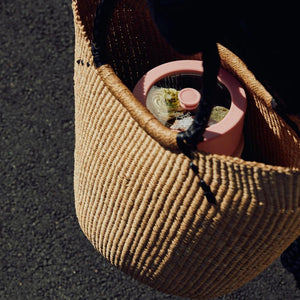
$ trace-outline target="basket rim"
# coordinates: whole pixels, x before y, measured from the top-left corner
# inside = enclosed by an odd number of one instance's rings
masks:
[[[155,127],[147,126],[153,121],[157,122],[159,126],[163,127],[162,129],[168,132],[171,132],[174,137],[174,132],[161,124],[140,102],[132,93],[128,88],[115,73],[113,69],[108,63],[98,68],[94,67],[98,75],[100,76],[106,87],[109,91],[120,104],[124,106],[138,125],[144,130],[157,142],[166,150],[174,151],[180,153],[177,146],[176,139],[174,149],[168,145],[164,146],[159,139],[162,138],[162,142],[165,143],[168,141],[164,137],[158,136],[158,140],[155,135],[159,130]],[[292,168],[268,164],[262,162],[250,161],[237,157],[207,153],[198,150],[197,155],[201,156],[202,155],[208,158],[215,158],[225,162],[237,164],[243,164],[245,167],[261,169],[265,171],[276,171],[274,172],[290,175],[300,175],[300,168]],[[136,109],[135,105],[139,106],[141,113],[136,113],[136,111],[132,111],[133,107]],[[150,120],[145,122],[144,116],[150,118]],[[128,101],[129,97],[133,102]],[[146,126],[144,126],[143,121]]]

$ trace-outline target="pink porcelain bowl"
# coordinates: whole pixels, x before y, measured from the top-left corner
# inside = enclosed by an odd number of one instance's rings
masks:
[[[221,67],[218,76],[218,81],[226,87],[230,94],[231,102],[229,111],[223,120],[206,128],[204,135],[204,140],[197,145],[197,149],[204,152],[225,155],[236,156],[240,156],[242,152],[244,143],[243,132],[244,117],[245,115],[247,104],[245,92],[241,85],[232,75],[222,68]],[[134,89],[133,93],[138,100],[146,106],[146,100],[148,92],[153,85],[162,79],[168,76],[187,74],[196,75],[203,75],[203,65],[202,61],[196,60],[180,60],[163,64],[152,69],[148,72],[139,80]]]

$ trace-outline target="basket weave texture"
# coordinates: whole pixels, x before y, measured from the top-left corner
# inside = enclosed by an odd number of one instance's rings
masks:
[[[97,250],[114,265],[138,280],[166,293],[198,299],[208,299],[226,294],[238,288],[255,277],[272,263],[300,234],[300,142],[298,137],[271,108],[271,97],[239,58],[223,46],[219,45],[222,66],[241,82],[247,94],[248,104],[244,130],[245,148],[242,158],[236,158],[202,153],[198,153],[194,162],[199,168],[199,176],[209,185],[217,200],[217,205],[208,203],[199,184],[199,179],[189,167],[190,160],[178,151],[175,133],[162,126],[132,94],[132,89],[140,77],[153,67],[165,62],[180,59],[201,59],[200,55],[184,57],[171,49],[160,35],[152,21],[145,1],[117,1],[108,31],[109,58],[110,62],[96,69],[93,64],[90,43],[95,14],[98,1],[73,0],[75,32],[75,131],[76,137],[74,183],[76,212],[82,230]]]

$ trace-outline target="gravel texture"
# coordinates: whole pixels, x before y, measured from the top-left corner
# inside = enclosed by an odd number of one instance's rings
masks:
[[[115,268],[97,253],[83,234],[77,222],[74,206],[73,183],[74,117],[73,75],[74,41],[73,17],[70,0],[40,1],[0,0],[0,89],[1,93],[0,104],[0,285],[0,300],[71,299],[183,299],[177,297],[165,295],[135,281]],[[273,299],[300,299],[300,290],[296,290],[294,278],[277,261],[255,279],[237,291],[218,299]]]

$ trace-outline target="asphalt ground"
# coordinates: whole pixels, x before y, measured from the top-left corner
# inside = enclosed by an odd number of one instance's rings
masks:
[[[96,252],[79,227],[75,213],[73,189],[74,109],[73,81],[74,45],[73,17],[71,7],[71,0],[34,1],[8,0],[1,0],[0,5],[0,129],[0,294],[0,300],[71,299],[177,299],[181,298],[163,294],[137,282],[115,268]],[[285,299],[289,300],[300,299],[300,290],[297,290],[292,275],[285,270],[278,260],[259,276],[238,290],[218,299]]]

